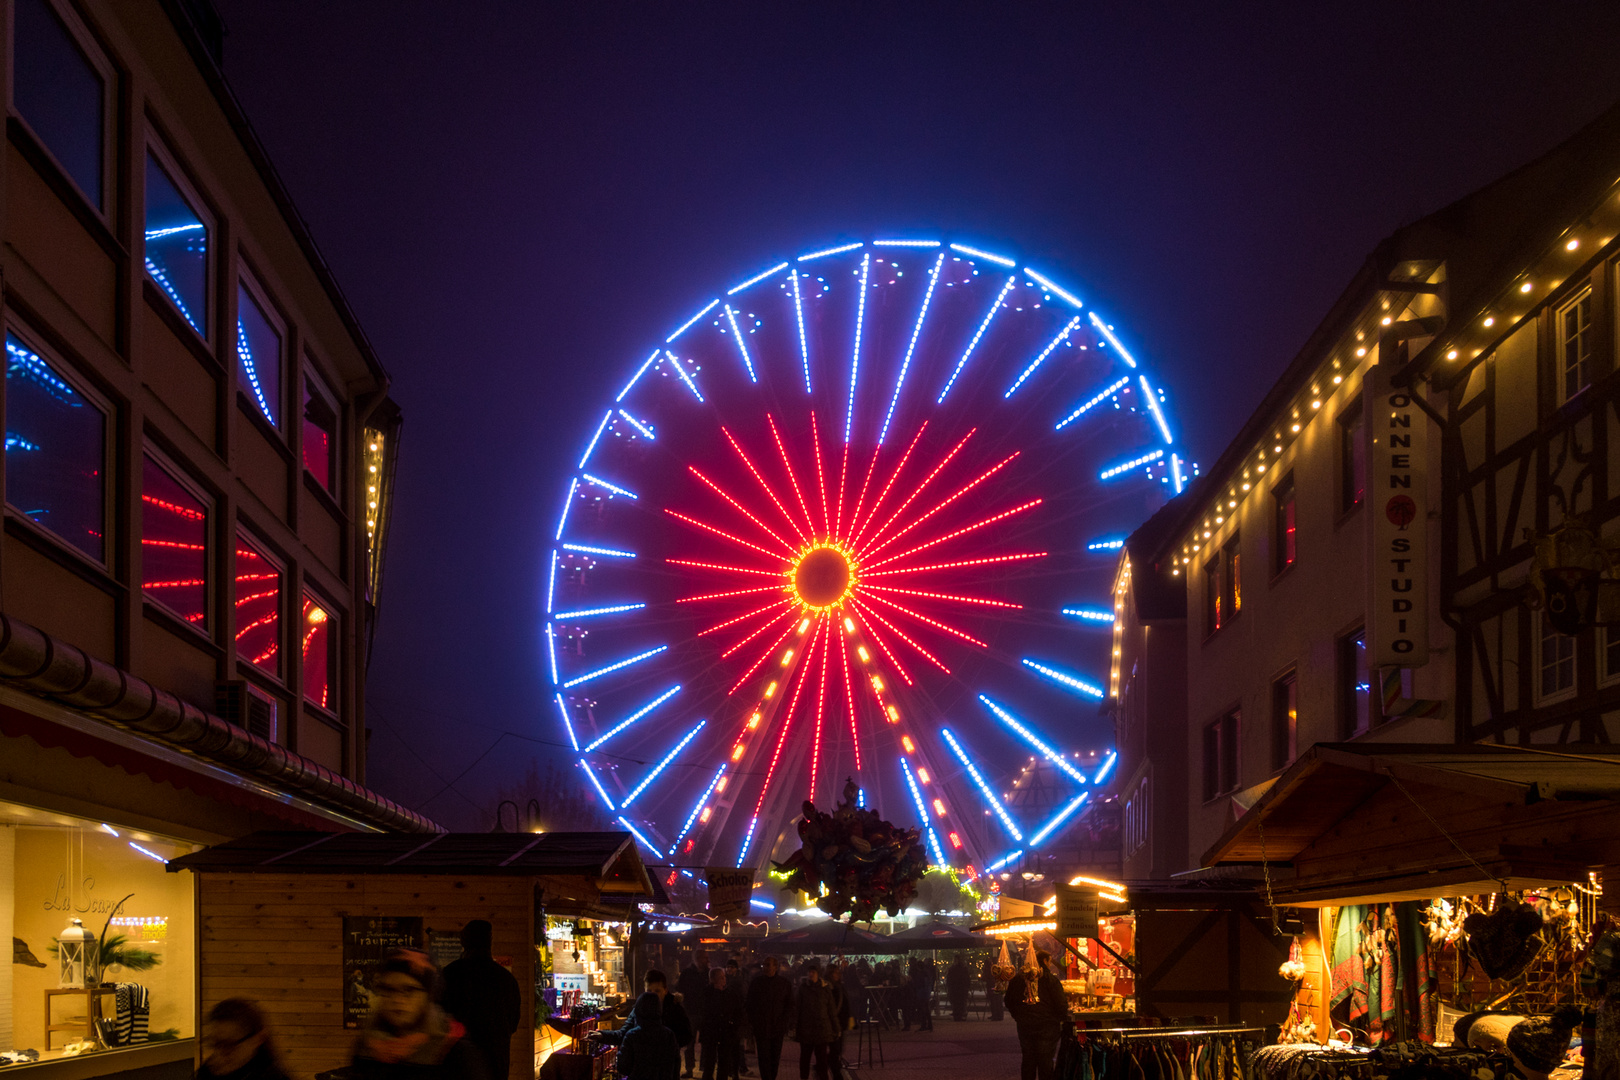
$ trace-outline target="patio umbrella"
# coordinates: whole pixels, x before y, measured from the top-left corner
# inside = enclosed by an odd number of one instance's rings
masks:
[[[892,945],[921,950],[955,950],[993,946],[996,942],[989,936],[972,932],[942,921],[933,920],[891,935],[887,938]]]
[[[755,945],[758,951],[781,954],[794,953],[822,953],[841,951],[848,953],[886,954],[896,951],[890,944],[890,938],[865,931],[839,920],[829,919],[790,931],[770,934]]]

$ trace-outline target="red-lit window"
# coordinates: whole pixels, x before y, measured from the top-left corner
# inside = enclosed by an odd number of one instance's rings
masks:
[[[325,709],[335,711],[336,688],[334,684],[336,671],[336,633],[335,618],[328,609],[307,594],[303,600],[300,628],[303,663],[303,682],[305,699]]]
[[[330,398],[319,385],[314,373],[306,374],[302,450],[304,466],[314,480],[324,489],[334,492],[338,421],[337,410]]]
[[[143,460],[142,527],[142,577],[144,593],[189,623],[201,628],[207,626],[207,508],[205,503],[149,457]]]
[[[1297,553],[1297,511],[1296,494],[1293,476],[1291,472],[1273,489],[1275,518],[1275,549],[1274,572],[1280,572],[1294,565]]]
[[[282,574],[280,568],[248,543],[238,538],[235,556],[235,615],[237,652],[242,659],[272,675],[280,675],[281,660],[279,650]]]

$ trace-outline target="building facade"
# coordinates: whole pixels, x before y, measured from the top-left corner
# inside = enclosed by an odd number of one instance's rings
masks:
[[[18,963],[0,967],[0,1054],[56,1062],[80,1075],[150,1066],[188,1073],[194,1056],[200,983],[190,879],[163,871],[175,855],[261,828],[435,830],[433,823],[365,789],[365,656],[376,613],[399,413],[388,396],[388,378],[219,73],[217,19],[204,2],[9,0],[4,6],[7,137],[0,173],[0,310],[6,346],[3,540],[0,544],[0,923],[19,944]],[[108,950],[106,981],[139,983],[151,1003],[147,1029],[176,1041],[121,1041],[95,1027],[115,997],[62,984],[55,946],[72,918],[149,955]]]

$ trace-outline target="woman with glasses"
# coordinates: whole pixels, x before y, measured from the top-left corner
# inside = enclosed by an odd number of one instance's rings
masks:
[[[480,1053],[465,1037],[463,1025],[447,1016],[436,1003],[439,972],[425,952],[403,948],[390,954],[377,968],[372,979],[372,1010],[355,1047],[353,1069],[356,1080],[504,1080],[488,1077]]]

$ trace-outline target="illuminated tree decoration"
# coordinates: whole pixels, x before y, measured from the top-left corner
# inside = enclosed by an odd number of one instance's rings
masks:
[[[914,831],[902,858],[955,865],[966,875],[1056,842],[1087,806],[1089,789],[1107,739],[1096,700],[1108,680],[1110,640],[1075,614],[1107,609],[1117,543],[1193,475],[1173,440],[1172,409],[1144,361],[1145,344],[1038,269],[974,245],[921,237],[881,237],[826,245],[788,260],[767,260],[669,321],[674,330],[626,364],[627,381],[581,424],[582,450],[559,486],[563,499],[542,564],[545,618],[539,630],[546,719],[572,754],[581,785],[652,854],[686,865],[758,865],[796,852],[805,805],[831,803],[840,777],[854,779],[846,821],[885,822],[889,839]],[[1004,798],[1030,745],[1063,763],[1064,790],[1047,810],[1009,811]],[[870,911],[899,895],[892,870],[884,897],[845,887],[839,869],[828,884],[835,909]]]

